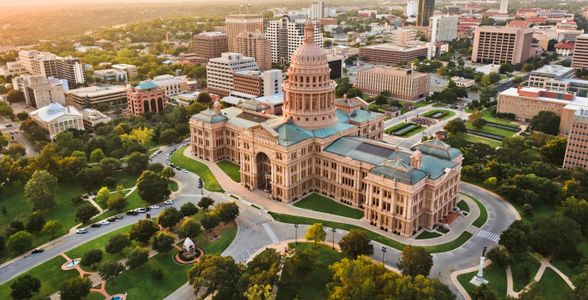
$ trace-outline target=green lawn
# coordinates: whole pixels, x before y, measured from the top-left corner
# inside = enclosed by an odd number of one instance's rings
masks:
[[[116,179],[117,185],[123,185],[124,188],[131,188],[135,186],[137,181],[138,175],[134,174],[129,174],[126,172],[120,172],[114,176],[115,181]]]
[[[496,148],[502,145],[502,142],[495,140],[475,135],[466,133],[465,135],[464,133],[464,139],[469,142],[472,143],[481,143],[486,144],[493,148]]]
[[[185,146],[175,151],[171,158],[171,162],[176,165],[187,170],[197,174],[197,175],[203,179],[206,190],[217,192],[224,192],[224,191],[212,173],[206,165],[202,163],[187,157],[183,155],[184,149],[189,146]]]
[[[203,247],[207,254],[221,254],[232,242],[236,236],[237,232],[237,227],[230,227],[232,228],[227,228],[222,231],[220,236],[216,239],[208,243],[200,243],[199,246]]]
[[[540,295],[542,295],[544,299],[575,299],[572,291],[570,288],[557,273],[550,268],[547,268],[537,286]]]
[[[470,212],[470,210],[469,205],[464,201],[462,200],[457,203],[457,207],[460,208],[461,211]]]
[[[331,199],[316,193],[312,193],[294,204],[294,206],[306,209],[347,217],[355,219],[361,219],[364,215],[363,211],[336,202]]]
[[[112,236],[116,234],[124,233],[128,233],[133,225],[128,225],[94,239],[83,244],[71,250],[66,252],[66,255],[73,259],[82,257],[84,253],[90,250],[95,249],[99,249],[103,251],[103,257],[100,263],[103,263],[109,261],[117,261],[123,258],[122,254],[111,254],[105,251],[105,247],[107,243]],[[97,271],[93,268],[84,266],[83,268],[87,271]]]
[[[134,190],[126,199],[127,201],[125,206],[120,212],[116,211],[108,211],[101,215],[94,217],[91,221],[91,222],[95,222],[106,219],[110,217],[118,214],[122,212],[137,208],[146,206],[146,204],[141,198],[138,194],[138,190]],[[177,183],[176,185],[176,190],[177,188]],[[99,205],[101,205],[102,206],[103,205],[99,203]]]
[[[504,129],[494,127],[487,125],[486,125],[481,128],[477,128],[473,126],[470,122],[466,122],[466,128],[491,134],[492,134],[504,137],[509,137],[513,136],[516,132]]]
[[[468,195],[467,197],[468,197],[474,201],[478,207],[480,211],[480,215],[478,217],[472,224],[474,226],[479,227],[479,228],[485,224],[488,218],[488,214],[487,210],[483,204],[477,199]]]
[[[500,268],[494,264],[484,269],[484,278],[489,281],[488,287],[496,292],[498,299],[503,299],[506,295],[507,290],[506,277],[506,271]],[[469,282],[478,271],[473,272],[464,274],[458,276],[458,281],[466,290],[466,291],[472,296],[477,287],[469,283]]]
[[[342,254],[325,245],[319,245],[315,246],[310,243],[300,243],[296,244],[292,243],[287,246],[292,249],[301,250],[309,248],[315,249],[318,253],[315,268],[302,278],[291,278],[285,270],[280,280],[276,299],[328,299],[328,294],[326,288],[327,284],[332,280],[332,274],[328,267],[343,258]],[[285,264],[284,270],[288,269],[289,265]]]
[[[443,235],[437,232],[427,231],[426,230],[422,232],[414,239],[428,239],[435,238]]]
[[[564,261],[556,259],[551,259],[551,263],[561,271],[569,277],[572,278],[580,274],[583,270],[584,263],[580,263],[576,260]],[[578,244],[577,249],[579,253],[583,256],[582,260],[588,259],[588,242],[585,238],[583,241]]]
[[[513,276],[513,287],[514,291],[520,291],[529,284],[537,272],[541,264],[531,253],[528,252],[519,257],[514,258],[511,265],[511,269]]]
[[[455,116],[455,112],[448,110],[438,109],[434,109],[428,111],[421,115],[425,117],[431,117],[432,119],[432,116],[438,113],[442,113],[446,114],[442,117],[438,119],[441,120],[445,120],[454,116]]]
[[[174,192],[178,190],[179,187],[178,186],[177,182],[173,181],[172,180],[169,184],[170,191]]]
[[[240,167],[239,165],[227,160],[224,160],[217,163],[217,164],[232,180],[236,182],[240,182],[241,181],[240,174]]]
[[[507,125],[515,125],[517,124],[512,122],[512,121],[505,119],[497,118],[492,115],[492,111],[494,111],[495,107],[496,106],[493,106],[482,111],[482,116],[485,120],[496,123]]]
[[[365,231],[369,238],[380,243],[401,251],[404,247],[406,245],[402,243],[366,229],[353,225],[336,222],[296,216],[277,213],[273,212],[268,213],[277,221],[285,223],[298,224],[308,224],[321,223],[323,226],[328,227],[346,230],[356,229]],[[428,246],[424,248],[431,253],[435,253],[449,251],[458,247],[465,243],[472,235],[470,232],[463,232],[459,237],[452,241],[442,244],[434,246]]]
[[[401,137],[406,138],[410,137],[426,129],[426,127],[417,124],[413,124],[417,126],[413,129],[397,136]],[[412,124],[414,123],[406,122],[402,122],[387,128],[384,131],[386,134],[395,135],[394,132],[404,127],[408,124]]]
[[[443,107],[447,107],[447,104],[443,103],[435,103],[431,106],[437,108]]]

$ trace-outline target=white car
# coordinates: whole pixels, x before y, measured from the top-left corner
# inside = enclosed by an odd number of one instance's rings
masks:
[[[147,210],[144,208],[136,208],[134,211],[138,213],[145,213]]]
[[[164,204],[169,205],[173,205],[173,200],[168,200],[164,201]]]
[[[88,232],[88,229],[86,228],[79,228],[81,229],[77,229],[76,232],[78,234],[84,234]]]
[[[161,207],[158,205],[150,205],[152,206],[148,206],[152,209],[157,209]]]
[[[102,225],[107,225],[111,223],[109,222],[111,221],[105,220],[102,221],[98,223]]]

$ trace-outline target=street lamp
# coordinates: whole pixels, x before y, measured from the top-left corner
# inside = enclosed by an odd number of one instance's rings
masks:
[[[334,241],[335,237],[336,228],[332,227],[334,228],[331,228],[332,234],[332,249],[334,249],[335,239]]]
[[[387,250],[385,246],[382,246],[381,250],[382,252],[382,264],[384,264],[384,257]]]
[[[294,224],[295,232],[295,244],[297,244],[297,230],[299,226],[299,224]]]

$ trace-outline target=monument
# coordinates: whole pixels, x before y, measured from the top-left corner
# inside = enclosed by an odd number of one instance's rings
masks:
[[[485,255],[487,248],[488,247],[484,247],[480,259],[479,269],[476,275],[471,279],[470,283],[476,286],[486,285],[488,284],[488,280],[484,279],[483,274],[484,265],[485,259]]]
[[[193,259],[195,255],[195,251],[196,251],[194,242],[189,238],[186,238],[184,242],[182,247],[183,249],[182,256],[185,258],[189,259]]]

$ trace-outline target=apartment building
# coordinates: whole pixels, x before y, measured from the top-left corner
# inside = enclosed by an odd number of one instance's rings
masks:
[[[195,62],[198,63],[205,64],[212,58],[220,57],[222,53],[227,52],[228,50],[228,45],[227,34],[220,32],[204,32],[195,36],[194,39]]]
[[[5,66],[1,67],[0,68],[0,75],[5,77],[12,76],[12,77],[20,75],[27,73],[27,69],[24,66],[20,61],[17,61],[13,62],[7,62]]]
[[[52,103],[59,103],[63,105],[66,105],[65,94],[68,88],[68,82],[65,80],[61,80],[51,77],[47,78],[41,75],[31,76],[33,75],[21,75],[21,76],[13,78],[12,82],[14,88],[24,93],[26,105],[38,108],[46,106]]]
[[[583,34],[576,37],[575,45],[573,51],[571,67],[575,69],[583,71],[588,70],[588,34]]]
[[[67,104],[72,105],[80,109],[95,108],[99,106],[106,106],[112,109],[126,107],[128,102],[127,95],[127,87],[124,85],[108,85],[104,86],[92,86],[70,90],[66,92]]]
[[[150,82],[144,82],[127,91],[128,105],[128,113],[135,116],[139,116],[148,113],[156,113],[163,112],[168,102],[165,89],[156,85],[155,83],[148,81]]]
[[[484,63],[501,64],[505,63],[516,64],[522,63],[531,57],[531,51],[533,35],[533,28],[504,27],[486,26],[477,27],[474,33],[474,40],[471,61],[479,63]]]
[[[316,1],[313,1],[311,4],[309,17],[314,20],[319,20],[324,18],[325,16],[325,10],[324,1],[320,0]]]
[[[208,90],[213,93],[223,96],[227,96],[232,91],[234,91],[234,73],[238,71],[250,70],[253,71],[259,71],[259,68],[256,63],[254,58],[245,56],[239,53],[235,53],[227,52],[228,53],[223,53],[221,57],[211,59],[206,68]]]
[[[307,19],[307,15],[284,15],[278,20],[274,20],[268,21],[266,33],[266,37],[271,41],[271,57],[273,63],[286,64],[290,63],[290,57],[293,55],[294,51],[302,45],[304,41],[304,26]],[[320,29],[320,21],[316,20],[317,21],[312,21],[314,38],[316,44],[321,48],[323,47],[323,35]]]
[[[425,73],[419,73],[409,69],[404,69],[392,67],[377,66],[366,70],[359,71],[357,81],[355,86],[368,95],[375,96],[380,94],[384,91],[388,91],[392,93],[392,98],[396,100],[411,101],[417,101],[422,99],[428,95],[429,89],[429,75]]]
[[[49,132],[50,139],[52,140],[60,133],[69,130],[69,129],[84,130],[82,115],[79,111],[72,106],[64,106],[59,103],[52,103],[29,113],[30,118],[41,127],[45,129]]]
[[[430,42],[446,42],[451,41],[457,38],[459,16],[441,15],[439,16],[434,16],[430,18],[431,37]]]
[[[85,82],[84,71],[79,59],[71,57],[60,57],[48,52],[42,52],[34,50],[20,50],[18,60],[30,75],[40,75],[46,77],[53,77],[59,79],[64,79],[68,81],[68,86],[73,88]]]
[[[253,14],[238,14],[234,15],[230,15],[225,18],[227,40],[228,42],[228,52],[237,52],[238,47],[237,40],[237,36],[243,32],[264,32],[264,23],[263,18],[257,15]]]
[[[368,62],[388,65],[403,64],[417,58],[423,58],[427,56],[428,50],[427,44],[418,42],[409,44],[402,45],[390,44],[392,43],[366,46],[359,49],[359,57],[367,58]]]
[[[272,69],[271,42],[265,36],[263,33],[264,32],[257,31],[253,32],[243,32],[239,34],[236,38],[237,43],[237,47],[236,52],[254,58],[260,70],[264,71]]]

